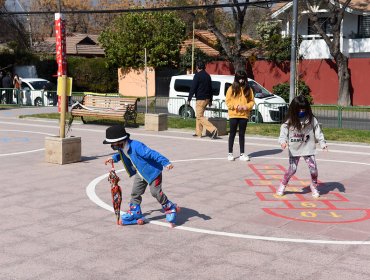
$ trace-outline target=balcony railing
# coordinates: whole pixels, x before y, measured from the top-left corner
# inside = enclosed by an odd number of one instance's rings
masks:
[[[331,58],[330,52],[324,40],[319,38],[314,35],[308,35],[303,37],[303,40],[300,46],[299,50],[299,54],[305,59],[326,59]],[[343,41],[342,52],[347,55],[355,54],[368,53],[370,52],[370,38],[364,38],[350,39],[344,38]]]

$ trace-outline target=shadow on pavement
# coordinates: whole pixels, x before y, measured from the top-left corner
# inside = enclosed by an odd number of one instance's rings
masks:
[[[319,183],[318,187],[317,188],[322,196],[323,195],[330,193],[332,191],[336,190],[339,192],[345,192],[345,188],[344,185],[338,182],[327,182],[323,183]],[[310,187],[309,186],[305,186],[301,191],[288,191],[290,190],[285,191],[285,194],[302,194],[311,193]]]
[[[320,194],[326,194],[332,191],[337,190],[338,192],[342,192],[345,193],[345,189],[344,185],[338,182],[324,182],[319,184],[318,189],[320,192]]]
[[[282,153],[283,150],[281,149],[273,149],[269,150],[263,150],[255,152],[250,153],[249,156],[252,157],[259,157],[264,156],[277,154]]]
[[[182,225],[189,221],[189,218],[194,217],[198,217],[204,220],[208,220],[213,219],[209,216],[204,214],[200,214],[198,211],[191,209],[183,207],[181,207],[181,209],[177,217],[176,225]],[[159,210],[154,210],[148,211],[144,213],[145,216],[154,212],[161,212],[162,215],[158,216],[150,217],[150,220],[158,220],[165,219],[165,215],[162,210],[161,210],[157,209]]]

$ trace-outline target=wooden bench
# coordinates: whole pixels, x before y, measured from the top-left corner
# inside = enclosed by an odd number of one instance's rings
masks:
[[[72,122],[74,117],[81,117],[82,122],[85,123],[84,117],[95,117],[103,119],[109,119],[122,120],[126,126],[129,121],[133,121],[136,125],[137,109],[137,103],[139,100],[139,98],[133,98],[115,97],[103,96],[85,95],[82,101],[74,103],[71,108],[71,112]]]

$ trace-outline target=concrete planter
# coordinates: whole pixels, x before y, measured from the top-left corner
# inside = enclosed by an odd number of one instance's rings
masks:
[[[218,131],[218,135],[220,136],[227,135],[227,120],[226,118],[222,118],[216,117],[218,118],[208,118],[209,121],[216,127]]]
[[[65,164],[81,161],[81,137],[75,137],[61,138],[57,136],[52,136],[48,137],[45,137],[45,160],[50,163]]]
[[[159,113],[161,114],[145,114],[145,130],[154,131],[160,131],[167,130],[168,128],[168,123],[167,114],[163,113]]]

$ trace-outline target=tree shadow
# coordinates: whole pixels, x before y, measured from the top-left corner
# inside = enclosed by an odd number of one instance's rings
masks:
[[[259,157],[264,156],[277,154],[282,153],[283,150],[281,149],[273,149],[269,150],[263,150],[255,152],[250,153],[249,156],[252,157]]]
[[[212,219],[211,217],[205,214],[202,214],[195,210],[188,208],[184,207],[180,207],[182,208],[177,216],[176,223],[176,225],[182,225],[189,221],[189,218],[194,217],[198,217],[206,221]],[[145,216],[154,212],[161,212],[161,215],[152,217],[151,216],[150,220],[160,220],[165,219],[166,215],[164,214],[162,209],[159,209],[155,210],[146,211],[143,216]]]

